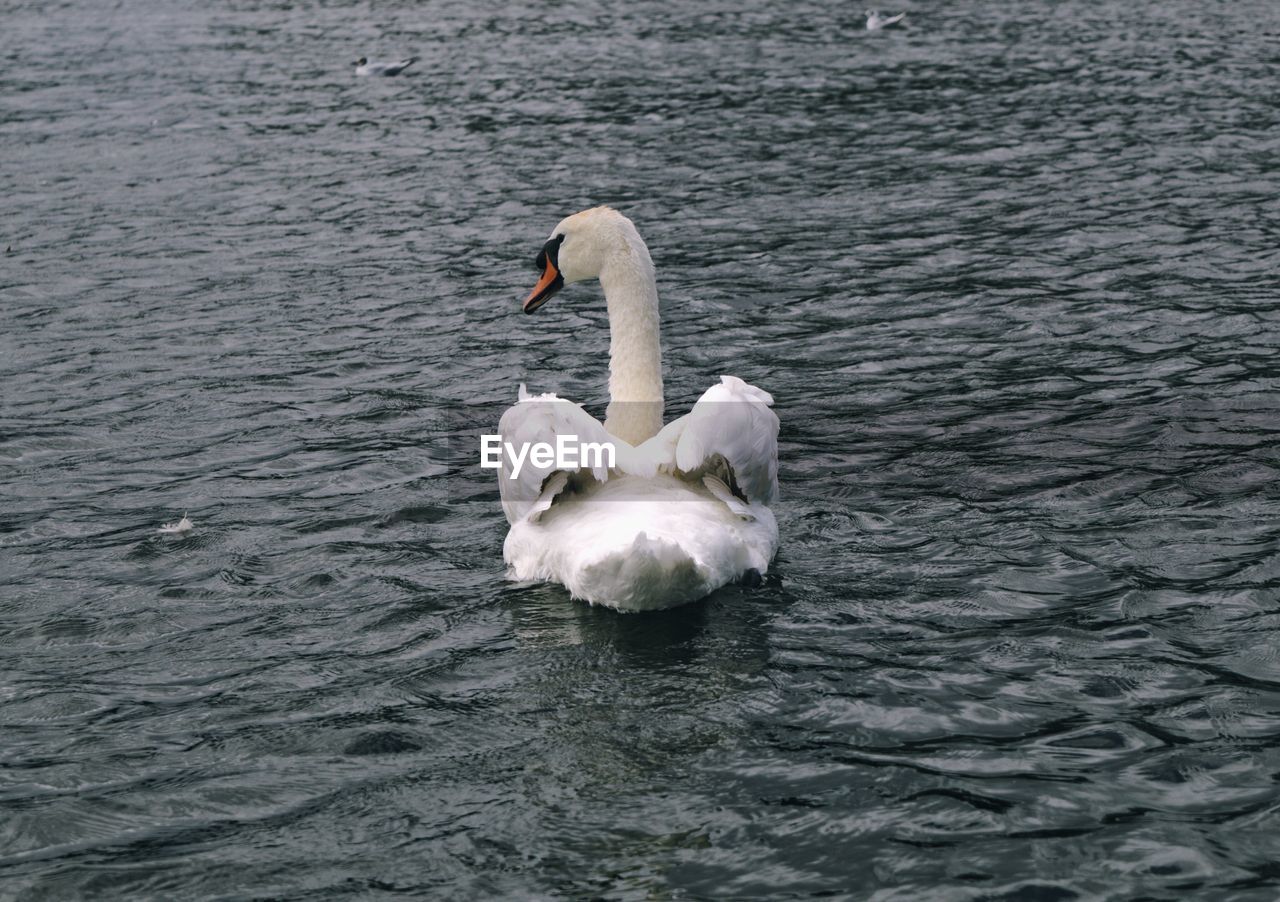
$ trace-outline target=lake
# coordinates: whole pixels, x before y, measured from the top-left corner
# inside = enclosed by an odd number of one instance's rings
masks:
[[[1275,899],[1280,893],[1280,206],[1276,93],[1280,5],[1268,2],[918,2],[906,9],[909,28],[869,34],[859,5],[805,0],[526,3],[19,1],[4,3],[0,110],[0,898],[848,898],[884,900]],[[522,381],[604,412],[608,329],[598,285],[572,285],[532,317],[519,313],[542,243],[563,215],[605,202],[631,216],[653,252],[662,302],[668,419],[728,372],[772,392],[780,420],[780,552],[765,581],[666,612],[630,616],[572,601],[562,587],[507,582],[501,552],[505,528],[493,472],[478,467],[478,432],[492,430]],[[354,59],[418,57],[398,78],[355,78]],[[156,532],[187,512],[195,528],[183,537]]]

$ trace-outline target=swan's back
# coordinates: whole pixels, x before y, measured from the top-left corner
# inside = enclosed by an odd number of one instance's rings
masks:
[[[538,520],[514,524],[503,549],[515,579],[559,581],[575,597],[627,611],[648,610],[677,606],[702,597],[750,571],[764,572],[777,547],[777,526],[769,508],[753,505],[750,519],[737,514],[706,489],[667,473],[648,478],[625,476],[562,494]]]

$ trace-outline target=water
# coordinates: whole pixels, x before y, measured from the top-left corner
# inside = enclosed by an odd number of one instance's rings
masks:
[[[1277,477],[1280,220],[1274,94],[1280,7],[1268,2],[958,3],[910,6],[911,31],[868,36],[853,5],[809,2],[565,3],[481,8],[469,3],[18,3],[5,4],[0,49],[0,578],[0,897],[291,898],[413,895],[656,898],[834,896],[883,899],[1273,899],[1280,891],[1280,494]],[[518,314],[539,246],[562,215],[604,201],[631,215],[653,249],[663,298],[669,417],[727,371],[772,391],[783,423],[779,557],[766,583],[659,615],[623,616],[570,601],[562,589],[504,582],[496,482],[467,461],[459,423],[494,423],[522,380],[603,410],[606,321],[595,287],[573,286],[531,318]],[[421,57],[408,78],[357,81],[349,63],[360,55]],[[185,539],[155,533],[186,510],[197,526]]]

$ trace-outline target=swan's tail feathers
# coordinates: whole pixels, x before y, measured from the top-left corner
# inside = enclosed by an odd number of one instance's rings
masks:
[[[570,586],[572,593],[591,602],[629,611],[655,610],[677,606],[704,596],[710,590],[707,571],[677,543],[660,538],[651,538],[642,530],[629,546],[607,553],[581,570],[577,586]]]

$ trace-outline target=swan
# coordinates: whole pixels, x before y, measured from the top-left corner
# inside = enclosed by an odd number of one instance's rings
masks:
[[[560,582],[573,597],[624,611],[656,610],[692,602],[733,581],[757,583],[777,551],[778,529],[770,505],[777,497],[777,419],[769,393],[729,375],[702,394],[689,413],[663,426],[663,386],[656,279],[650,253],[630,219],[603,205],[562,219],[536,258],[540,278],[521,306],[531,314],[568,283],[597,278],[603,287],[610,328],[609,401],[603,425],[579,406],[552,393],[533,395],[521,383],[516,404],[505,411],[498,426],[501,439],[513,447],[533,447],[574,436],[582,447],[608,445],[614,459],[538,460],[530,453],[519,468],[505,455],[498,474],[502,505],[510,527],[504,543],[504,558],[512,580]]]
[[[901,13],[894,16],[883,16],[877,11],[873,10],[869,10],[865,13],[866,17],[866,29],[869,31],[876,31],[895,26],[904,19],[905,13]]]
[[[417,58],[407,58],[395,61],[382,62],[369,60],[365,57],[361,57],[354,63],[356,76],[394,76],[399,74],[415,62]]]

